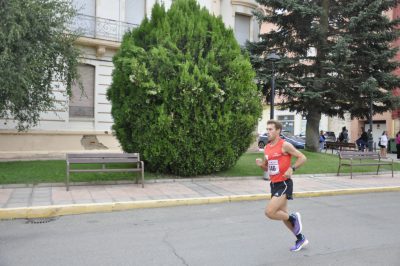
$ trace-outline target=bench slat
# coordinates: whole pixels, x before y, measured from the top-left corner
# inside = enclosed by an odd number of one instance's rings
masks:
[[[341,165],[354,166],[371,166],[386,165],[391,165],[391,163],[383,162],[379,162],[375,163],[359,163],[355,164],[345,163],[341,163]]]
[[[141,169],[139,168],[125,168],[121,169],[71,169],[68,171],[73,172],[134,172],[141,171]]]
[[[357,156],[345,155],[341,155],[341,158],[344,159],[351,159],[358,160],[373,159],[379,159],[379,156]]]
[[[330,147],[347,147],[351,148],[354,147],[355,149],[356,145],[355,144],[351,145],[347,144],[333,143],[331,143],[327,144],[329,143],[325,144]]]
[[[67,158],[104,158],[102,157],[111,158],[139,158],[139,154],[137,153],[99,153],[93,154],[89,153],[85,154],[79,153],[77,154],[67,154]]]
[[[329,148],[330,149],[332,150],[332,154],[333,154],[333,150],[337,150],[340,151],[344,149],[347,150],[356,150],[357,146],[355,143],[351,143],[333,142],[326,142],[326,148],[325,152],[327,152]]]
[[[374,152],[370,152],[352,151],[340,151],[339,154],[340,158],[345,159],[353,158],[354,159],[379,159],[380,157],[380,155],[378,153]]]
[[[343,147],[356,147],[356,144],[354,143],[349,143],[333,142],[326,142],[326,145],[332,146]]]
[[[376,155],[380,155],[376,152],[370,151],[344,151],[341,153],[346,154],[361,154]]]
[[[81,164],[94,164],[113,163],[136,163],[140,161],[136,158],[71,158],[73,159],[68,159],[69,164],[70,163]]]

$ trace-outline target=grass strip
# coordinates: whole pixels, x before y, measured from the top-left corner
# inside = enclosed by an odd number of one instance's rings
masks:
[[[66,174],[66,162],[63,160],[49,160],[45,161],[24,161],[0,162],[0,184],[24,184],[55,183],[64,182]],[[296,171],[296,174],[318,174],[337,173],[339,159],[337,155],[307,152],[304,152],[308,159],[307,163],[302,167]],[[236,165],[228,170],[220,172],[214,174],[214,176],[226,177],[251,176],[263,176],[262,171],[255,165],[255,159],[264,157],[262,152],[252,153],[249,152],[244,154],[238,161]],[[87,182],[112,181],[133,180],[135,176],[140,176],[140,173],[116,173],[109,172],[105,173],[71,173],[71,182]],[[145,171],[145,179],[166,178],[178,178],[180,177],[153,173]],[[353,172],[375,172],[378,166],[367,166],[361,167],[353,167]],[[123,168],[132,167],[129,164],[109,164],[106,168]],[[101,168],[101,164],[94,165],[78,165],[73,167],[83,169],[96,167]],[[350,173],[350,167],[342,167],[341,173]],[[395,171],[400,171],[400,164],[396,163],[394,165]],[[381,166],[381,170],[390,170],[390,166]]]

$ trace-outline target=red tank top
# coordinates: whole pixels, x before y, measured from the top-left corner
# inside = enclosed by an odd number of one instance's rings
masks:
[[[268,162],[268,170],[270,179],[272,183],[284,181],[289,178],[284,177],[284,174],[290,166],[291,162],[291,154],[284,154],[282,151],[283,144],[285,141],[281,139],[273,146],[269,143],[266,145],[264,150],[265,158]]]

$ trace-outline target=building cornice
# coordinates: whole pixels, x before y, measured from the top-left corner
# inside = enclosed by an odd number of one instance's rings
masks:
[[[0,135],[36,135],[41,136],[46,135],[50,136],[61,135],[113,135],[113,133],[108,131],[66,131],[46,130],[34,130],[18,132],[17,130],[3,129],[1,130],[0,131]]]
[[[231,0],[231,4],[233,5],[242,6],[248,7],[254,9],[258,7],[258,5],[255,1],[251,0]]]
[[[80,37],[76,40],[76,44],[79,45],[93,47],[96,49],[96,54],[99,58],[105,54],[106,50],[118,50],[121,44],[120,42],[105,40],[93,38],[84,37]]]
[[[79,37],[76,42],[77,44],[89,46],[94,47],[103,46],[109,49],[113,49],[116,50],[120,47],[121,43],[120,42],[105,40],[93,38],[83,37]]]

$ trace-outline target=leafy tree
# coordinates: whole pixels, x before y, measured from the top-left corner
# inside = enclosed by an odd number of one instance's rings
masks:
[[[221,19],[213,16],[205,9],[201,9],[195,0],[176,0],[167,12],[163,6],[156,3],[152,10],[151,20],[146,18],[138,28],[125,35],[119,51],[113,59],[115,67],[112,84],[108,92],[108,97],[112,104],[112,113],[114,120],[114,130],[124,150],[128,152],[141,152],[148,170],[184,176],[206,174],[226,169],[233,166],[242,153],[250,146],[254,129],[261,111],[261,104],[256,86],[254,82],[255,74],[248,57],[242,54],[231,30],[226,29]]]
[[[77,36],[68,33],[67,25],[75,13],[69,1],[59,0],[0,0],[0,118],[8,120],[16,120],[18,124],[18,130],[24,130],[38,123],[40,112],[48,110],[54,105],[52,90],[52,82],[55,80],[64,82],[67,86],[67,91],[70,95],[71,87],[71,81],[77,77],[78,51],[73,45]]]
[[[354,117],[362,118],[368,116],[370,107],[370,98],[373,94],[374,113],[381,113],[396,107],[398,99],[387,93],[399,85],[399,78],[393,74],[393,70],[398,66],[398,62],[392,60],[397,50],[391,45],[398,35],[398,20],[390,21],[383,12],[397,5],[398,1],[394,0],[388,1],[360,0],[356,1],[338,0],[256,0],[259,4],[266,7],[263,13],[259,10],[256,14],[260,22],[276,24],[277,29],[261,35],[261,42],[247,44],[252,57],[252,62],[257,71],[258,78],[262,83],[267,84],[270,76],[271,63],[267,61],[265,55],[275,50],[284,58],[277,65],[278,70],[277,85],[278,93],[284,97],[282,108],[301,113],[307,117],[306,140],[306,149],[318,151],[318,133],[321,114],[343,117],[347,111]],[[377,86],[372,86],[375,79]]]
[[[342,14],[347,18],[345,25],[340,25],[347,30],[342,33],[330,57],[333,63],[333,71],[338,74],[336,77],[336,84],[341,91],[340,93],[345,95],[350,99],[358,99],[343,103],[343,108],[351,113],[352,117],[365,118],[370,118],[370,113],[371,99],[373,102],[373,113],[382,113],[397,106],[399,102],[399,97],[393,97],[392,90],[399,86],[400,78],[394,74],[394,70],[400,65],[398,61],[393,60],[398,50],[397,48],[392,48],[394,41],[399,37],[397,28],[400,21],[396,19],[391,21],[383,12],[387,11],[397,5],[399,1],[360,1],[346,5]]]

